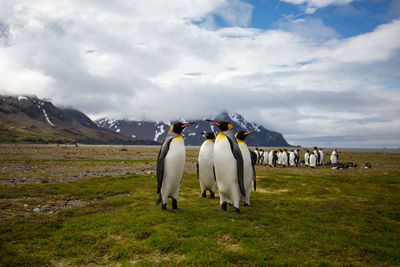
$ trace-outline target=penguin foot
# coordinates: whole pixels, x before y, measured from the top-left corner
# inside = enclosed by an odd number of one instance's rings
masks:
[[[230,214],[239,214],[240,212],[240,208],[236,208],[235,206],[235,210]]]
[[[168,204],[162,204],[162,211],[172,213],[170,212],[174,212],[170,210],[167,210],[166,205]]]
[[[156,205],[160,204],[162,201],[161,193],[160,193],[158,198],[156,202]]]
[[[164,211],[162,212],[172,213],[175,211],[166,209],[161,211]]]
[[[244,201],[244,206],[250,206],[250,204],[249,204],[245,202]]]
[[[216,198],[215,197],[215,193],[211,191],[210,192],[210,196],[207,198],[212,199]]]
[[[177,204],[177,200],[173,198],[172,199],[172,206],[173,210],[183,210],[180,208],[178,208]]]
[[[202,198],[206,198],[206,191],[203,191],[202,194]]]
[[[213,211],[227,211],[227,203],[225,202],[221,204],[221,208],[220,209],[216,209]]]

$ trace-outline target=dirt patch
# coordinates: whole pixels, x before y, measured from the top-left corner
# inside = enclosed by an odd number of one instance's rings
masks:
[[[235,251],[240,250],[242,249],[236,241],[236,240],[233,239],[231,235],[226,234],[226,235],[221,236],[216,238],[216,242],[220,244],[225,246],[228,250],[232,250]]]
[[[61,211],[67,209],[83,206],[88,204],[90,202],[77,199],[44,199],[37,197],[26,197],[22,198],[9,199],[5,198],[0,199],[0,205],[1,209],[0,216],[0,220],[6,220],[17,216],[21,216],[32,213],[41,214],[51,215],[56,214]]]
[[[272,190],[268,190],[260,188],[259,189],[258,187],[256,192],[265,193],[274,194],[281,193],[285,193],[290,191],[287,189]]]

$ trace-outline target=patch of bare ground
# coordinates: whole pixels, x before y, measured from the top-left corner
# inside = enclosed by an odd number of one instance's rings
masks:
[[[281,193],[285,193],[290,191],[287,189],[270,190],[268,190],[262,188],[257,188],[257,191],[255,192],[265,193],[274,194]]]
[[[237,251],[242,249],[234,238],[232,238],[232,236],[228,234],[227,234],[220,236],[215,239],[217,243],[221,244],[221,245],[225,246],[228,250]]]
[[[185,259],[185,255],[172,253],[167,253],[169,254],[158,252],[160,251],[156,251],[152,254],[148,255],[146,255],[146,257],[141,258],[132,260],[130,263],[130,264],[134,265],[144,259],[145,259],[154,263],[159,264],[159,263],[167,261],[167,262],[171,261],[175,263],[179,263],[181,260]]]
[[[67,209],[83,206],[89,204],[89,202],[78,199],[52,199],[37,197],[25,197],[23,198],[10,199],[6,198],[1,198],[0,201],[1,212],[0,213],[0,220],[5,220],[31,213],[43,214],[50,215],[56,214],[61,211]]]

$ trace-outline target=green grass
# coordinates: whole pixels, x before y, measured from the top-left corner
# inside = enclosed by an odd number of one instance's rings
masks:
[[[348,175],[344,172],[328,173],[318,172],[314,175],[295,173],[289,169],[272,170],[266,167],[258,167],[258,191],[252,193],[252,207],[241,207],[242,214],[234,215],[229,212],[215,212],[211,210],[219,207],[219,199],[201,199],[198,181],[192,173],[184,173],[178,205],[184,210],[173,213],[164,213],[156,204],[156,177],[152,175],[136,175],[98,178],[70,183],[6,186],[0,186],[0,199],[42,198],[47,199],[79,199],[85,201],[86,205],[62,211],[54,215],[27,213],[0,220],[0,264],[6,266],[63,265],[117,265],[127,266],[170,265],[232,266],[243,265],[318,265],[322,266],[349,265],[400,265],[400,176],[395,174],[383,175],[355,173]]]

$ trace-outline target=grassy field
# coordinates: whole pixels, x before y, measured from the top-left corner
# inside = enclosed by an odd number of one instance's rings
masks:
[[[195,163],[199,147],[187,147],[187,160],[179,198],[179,206],[184,210],[166,214],[155,203],[157,198],[155,170],[158,147],[125,146],[126,152],[119,146],[99,146],[1,145],[0,153],[0,266],[67,265],[115,266],[182,265],[216,266],[315,265],[328,266],[343,265],[400,266],[400,152],[382,151],[378,152],[349,150],[340,151],[341,161],[353,161],[360,167],[344,170],[334,170],[321,167],[312,170],[303,166],[296,168],[272,168],[265,166],[257,166],[258,190],[252,193],[251,206],[241,208],[241,214],[233,215],[228,212],[213,212],[219,205],[219,199],[201,199],[199,183],[195,176]],[[363,169],[359,166],[367,161],[372,163],[373,169]]]

